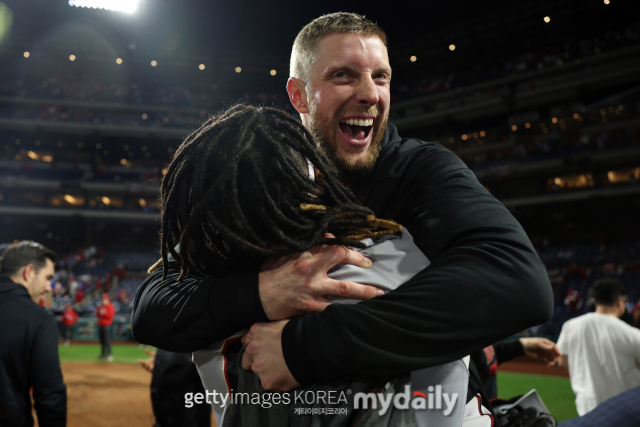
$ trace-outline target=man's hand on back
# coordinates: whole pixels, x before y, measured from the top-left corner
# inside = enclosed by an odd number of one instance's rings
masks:
[[[242,362],[242,366],[245,370],[252,371],[260,378],[262,386],[265,390],[282,392],[291,390],[301,385],[294,379],[285,362],[282,349],[281,342],[282,331],[289,320],[283,320],[269,323],[262,323],[254,324],[246,334],[242,337],[242,343],[246,347]]]
[[[339,264],[350,264],[366,268],[372,267],[371,261],[359,253],[341,246],[319,245],[305,252],[288,254],[276,260],[265,262],[259,275],[259,292],[263,308],[268,318],[272,320],[280,320],[307,313],[323,311],[330,303],[325,296],[329,295],[360,299],[369,299],[375,296],[384,294],[382,290],[371,286],[358,284],[353,282],[332,280],[327,275],[327,271]]]

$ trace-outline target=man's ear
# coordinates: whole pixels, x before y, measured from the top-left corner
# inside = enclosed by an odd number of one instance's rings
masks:
[[[21,275],[23,280],[28,284],[35,274],[35,268],[33,264],[27,264],[22,270]]]
[[[301,114],[306,114],[309,112],[307,98],[306,89],[304,83],[300,80],[294,77],[289,77],[287,84],[287,91],[291,102],[294,108]]]

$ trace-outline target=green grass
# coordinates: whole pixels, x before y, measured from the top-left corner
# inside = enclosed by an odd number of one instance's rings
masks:
[[[68,346],[59,345],[59,354],[61,362],[97,362],[101,349],[99,344],[72,344]],[[137,363],[138,358],[143,359],[148,358],[144,350],[135,345],[120,345],[112,343],[112,353],[114,358],[114,362],[121,363]]]
[[[523,395],[532,389],[536,389],[547,407],[551,413],[559,422],[576,417],[578,416],[575,405],[575,396],[571,388],[569,379],[565,378],[550,376],[512,373],[499,372],[497,376],[498,391],[499,397],[507,399],[519,395]]]

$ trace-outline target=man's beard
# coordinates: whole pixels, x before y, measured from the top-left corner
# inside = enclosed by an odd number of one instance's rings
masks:
[[[379,116],[377,108],[374,107],[368,110],[354,111],[349,111],[349,114],[375,114],[374,126],[371,130],[372,134],[370,143],[367,149],[367,154],[365,158],[361,160],[357,160],[344,156],[338,148],[337,137],[333,124],[330,118],[322,117],[315,102],[311,102],[309,106],[310,126],[309,131],[313,136],[319,149],[339,171],[347,174],[361,172],[371,169],[377,160],[380,150],[388,120],[388,114],[383,118]],[[353,152],[359,152],[360,150],[354,149]]]

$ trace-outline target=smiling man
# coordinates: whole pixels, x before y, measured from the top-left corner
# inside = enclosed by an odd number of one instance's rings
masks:
[[[374,27],[370,34],[335,33],[323,36],[322,31],[315,34],[304,34],[296,40],[287,88],[292,102],[300,114],[304,125],[310,130],[322,152],[343,172],[358,172],[370,169],[378,157],[388,120],[390,93],[391,70],[385,45],[386,35]],[[317,51],[317,60],[312,64],[308,59],[315,57],[306,52],[313,46]]]
[[[242,364],[256,373],[267,390],[290,390],[298,385],[353,376],[384,377],[451,362],[517,332],[548,320],[552,311],[552,291],[545,270],[521,226],[498,200],[491,196],[459,158],[440,145],[399,136],[396,127],[388,123],[391,74],[384,31],[362,16],[339,12],[317,18],[302,29],[294,44],[287,90],[292,103],[326,155],[341,170],[343,178],[378,217],[396,220],[411,230],[416,244],[433,263],[400,287],[375,299],[375,289],[358,284],[327,279],[327,271],[339,263],[369,266],[359,254],[344,250],[319,250],[290,254],[258,270],[205,278],[186,274],[179,283],[176,274],[145,281],[137,293],[132,321],[136,340],[172,351],[196,351],[255,323],[243,340],[247,347]],[[326,295],[346,296],[366,300],[354,305],[330,304]],[[479,399],[480,384],[470,384],[467,400]]]

